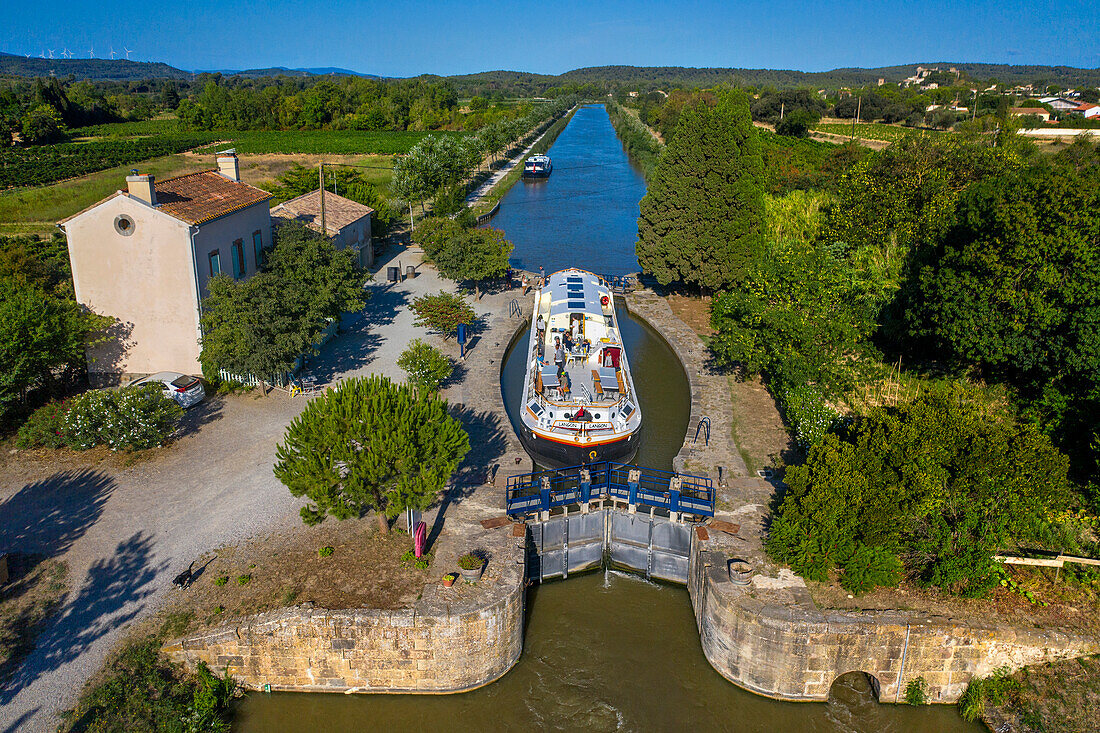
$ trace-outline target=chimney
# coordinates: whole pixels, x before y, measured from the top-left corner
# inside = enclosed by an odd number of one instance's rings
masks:
[[[154,176],[150,174],[138,174],[135,169],[126,179],[128,186],[128,191],[129,195],[154,206],[157,204],[154,183]]]
[[[216,159],[219,173],[229,179],[236,182],[240,182],[239,163],[235,150],[230,150],[217,154]]]

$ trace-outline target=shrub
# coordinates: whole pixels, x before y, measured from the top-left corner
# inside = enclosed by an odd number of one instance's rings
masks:
[[[16,444],[17,448],[32,448],[41,447],[54,449],[63,447],[65,443],[63,428],[65,417],[71,406],[68,402],[52,401],[34,411],[23,425],[18,430]]]
[[[405,565],[411,565],[417,569],[427,569],[430,565],[431,559],[428,553],[419,558],[417,558],[413,550],[407,550],[401,557],[401,562]]]
[[[420,339],[414,339],[398,358],[397,363],[408,375],[408,382],[418,389],[433,391],[437,390],[442,382],[449,378],[453,372],[454,368],[450,359],[439,350]]]
[[[842,571],[840,583],[847,591],[858,595],[868,592],[878,586],[896,586],[902,577],[902,564],[897,555],[882,547],[859,544],[849,557],[844,559],[840,565]]]
[[[457,562],[460,569],[467,570],[476,570],[481,568],[484,564],[484,559],[474,553],[467,553],[459,558]]]
[[[1007,698],[1019,689],[1020,683],[1009,676],[1009,669],[1005,667],[999,667],[987,678],[976,676],[972,677],[963,695],[958,702],[961,716],[968,721],[977,721],[984,712],[986,704],[1000,705],[1006,702]]]
[[[237,581],[238,585],[243,586],[248,584],[251,579],[251,575],[247,574],[243,574],[237,577]]]
[[[326,546],[319,548],[318,553],[319,557],[323,558],[331,556],[334,552],[334,548],[330,546]]]
[[[905,694],[905,703],[911,705],[922,705],[927,704],[926,682],[923,677],[919,677],[910,680],[906,687]]]
[[[164,395],[159,385],[148,385],[137,388],[124,388],[116,391],[90,390],[73,399],[64,420],[63,433],[66,443],[72,447],[83,451],[104,443],[113,450],[140,450],[162,445],[175,428],[183,413],[178,404]]]
[[[474,311],[461,296],[442,291],[437,294],[423,296],[414,300],[411,308],[417,316],[416,325],[423,326],[437,331],[445,335],[456,335],[459,323],[472,324],[476,317]]]
[[[228,583],[229,577],[227,576],[220,576],[214,580],[214,585],[220,587],[224,586]]]
[[[796,441],[804,449],[820,442],[825,436],[842,422],[840,414],[826,403],[824,395],[812,385],[804,385],[791,389],[781,391],[779,395],[784,414],[791,428]]]

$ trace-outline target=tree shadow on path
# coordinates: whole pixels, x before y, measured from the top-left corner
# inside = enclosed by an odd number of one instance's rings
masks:
[[[82,469],[59,472],[45,479],[28,484],[0,504],[0,551],[31,553],[41,553],[51,556],[61,555],[97,521],[109,496],[115,487],[114,478],[100,471]]]
[[[144,600],[154,592],[153,580],[167,568],[165,563],[153,564],[153,536],[138,532],[117,545],[113,556],[96,560],[89,569],[79,592],[63,607],[60,616],[40,635],[36,647],[0,694],[0,705],[6,705],[22,690],[43,676],[56,670],[77,657],[103,636],[135,619],[145,607]]]

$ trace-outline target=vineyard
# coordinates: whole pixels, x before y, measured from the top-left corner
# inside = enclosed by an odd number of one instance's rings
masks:
[[[131,139],[111,139],[20,148],[0,148],[0,189],[22,186],[39,186],[117,166],[127,165],[157,157],[178,153],[208,143],[217,136],[206,132]]]
[[[893,143],[904,136],[918,130],[918,128],[904,127],[882,123],[857,123],[855,127],[855,136],[860,139],[879,140]],[[813,126],[814,131],[849,137],[853,135],[853,126],[851,122],[842,123],[823,123]],[[927,129],[919,129],[922,132],[934,134],[943,134],[940,132]]]
[[[241,155],[267,154],[352,155],[383,154],[387,155],[407,153],[414,145],[427,135],[444,136],[463,135],[467,133],[441,131],[425,132],[403,131],[361,131],[339,130],[305,131],[216,131],[209,134],[220,142],[199,152],[213,152],[215,148],[232,147]]]

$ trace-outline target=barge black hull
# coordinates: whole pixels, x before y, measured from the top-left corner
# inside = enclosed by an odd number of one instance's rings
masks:
[[[581,443],[564,443],[541,438],[525,426],[520,429],[521,442],[536,464],[554,468],[606,461],[629,463],[635,456],[641,441],[641,428],[618,440],[597,445]]]

